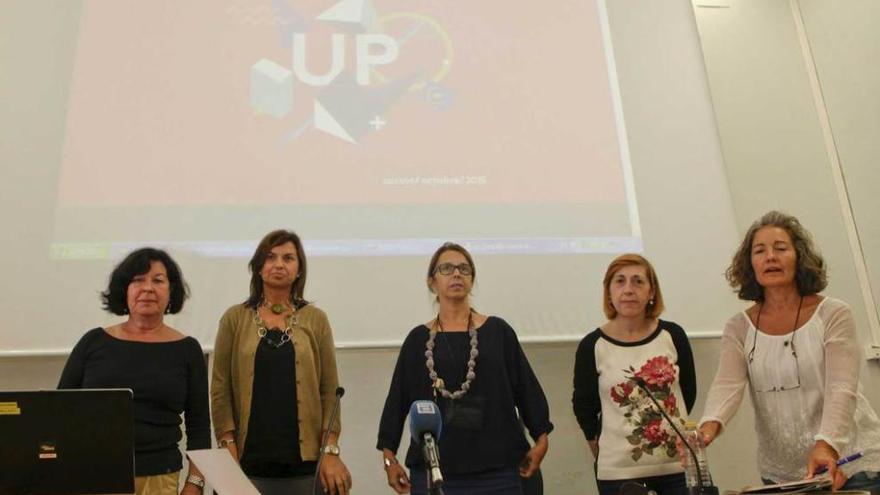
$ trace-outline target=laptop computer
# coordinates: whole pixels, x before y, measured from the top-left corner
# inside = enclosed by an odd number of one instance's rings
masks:
[[[134,492],[133,410],[132,391],[125,389],[106,389],[100,390],[83,389],[77,390],[27,391],[0,391],[0,495],[75,494],[121,494]]]

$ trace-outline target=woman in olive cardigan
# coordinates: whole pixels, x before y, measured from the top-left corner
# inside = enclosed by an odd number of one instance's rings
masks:
[[[300,239],[293,232],[281,230],[270,233],[262,240],[249,264],[252,275],[250,296],[247,301],[229,308],[221,319],[216,340],[211,389],[213,423],[219,444],[227,448],[262,494],[311,494],[312,484],[316,475],[327,493],[346,495],[351,485],[350,473],[339,457],[338,437],[340,429],[339,419],[330,424],[338,381],[332,332],[325,313],[303,299],[306,276],[306,261]],[[317,462],[323,433],[329,434],[325,454],[318,473]]]

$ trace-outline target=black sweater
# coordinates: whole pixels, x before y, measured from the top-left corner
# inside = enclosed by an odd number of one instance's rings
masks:
[[[182,461],[178,446],[181,436],[181,413],[184,413],[187,438],[187,450],[211,448],[208,400],[207,370],[202,350],[196,339],[189,337],[177,341],[156,343],[137,342],[118,339],[109,335],[103,328],[95,328],[86,333],[74,348],[64,368],[58,385],[58,389],[93,388],[130,388],[134,394],[135,475],[142,476],[170,473],[182,469]]]
[[[475,370],[476,376],[468,393],[460,400],[475,401],[481,406],[482,416],[479,428],[462,428],[447,422],[451,400],[437,399],[445,423],[438,442],[441,464],[444,474],[460,474],[477,473],[493,469],[517,466],[530,448],[517,415],[518,410],[533,439],[554,429],[549,417],[549,407],[543,391],[525,356],[514,331],[502,318],[490,317],[478,330],[478,354]],[[411,402],[418,400],[433,400],[433,394],[426,364],[425,353],[429,330],[424,324],[411,331],[402,345],[380,422],[377,446],[380,450],[386,448],[396,453],[399,447],[404,424]],[[436,336],[434,351],[435,369],[450,391],[458,390],[465,378],[470,339],[467,332],[441,332]],[[411,468],[424,465],[421,450],[411,442],[404,463]]]

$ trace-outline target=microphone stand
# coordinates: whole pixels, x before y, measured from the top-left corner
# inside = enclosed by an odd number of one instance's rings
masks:
[[[320,476],[320,471],[325,455],[324,450],[326,446],[332,426],[338,414],[341,403],[341,397],[344,395],[345,391],[343,387],[337,387],[335,394],[336,400],[330,416],[327,429],[323,435],[320,447],[319,456],[313,483],[312,495],[318,493],[318,484]]]
[[[445,495],[442,488],[443,482],[443,478],[439,466],[439,460],[437,457],[437,448],[432,434],[427,432],[423,436],[422,446],[425,463],[427,483],[427,491],[429,495]]]
[[[645,381],[641,378],[634,377],[632,380],[649,398],[654,404],[660,413],[674,430],[691,455],[697,472],[698,486],[694,487],[688,487],[688,491],[690,495],[719,495],[718,488],[713,485],[704,486],[702,482],[703,478],[698,459],[695,452],[685,437],[665,411],[653,395],[648,389]]]

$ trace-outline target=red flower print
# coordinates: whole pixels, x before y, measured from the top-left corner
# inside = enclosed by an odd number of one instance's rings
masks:
[[[672,422],[684,425],[674,391],[674,386],[677,374],[675,367],[668,357],[660,355],[649,359],[638,369],[632,364],[623,370],[626,381],[613,386],[610,391],[611,397],[618,406],[623,409],[625,423],[632,428],[626,438],[630,446],[630,457],[633,462],[638,462],[648,456],[658,459],[671,460],[677,456],[676,442],[668,427],[658,413],[656,405],[643,393],[635,388],[637,381],[643,381],[645,386],[672,418]]]
[[[676,376],[674,368],[666,356],[657,356],[650,359],[641,367],[639,371],[635,373],[635,376],[643,379],[649,385],[656,388],[665,386],[673,382]]]
[[[611,388],[611,396],[613,401],[618,404],[621,404],[628,398],[634,387],[634,386],[630,381],[619,383],[619,384]]]
[[[668,434],[664,428],[662,428],[660,419],[654,419],[649,424],[644,427],[643,434],[644,438],[650,443],[663,444],[669,438]]]

